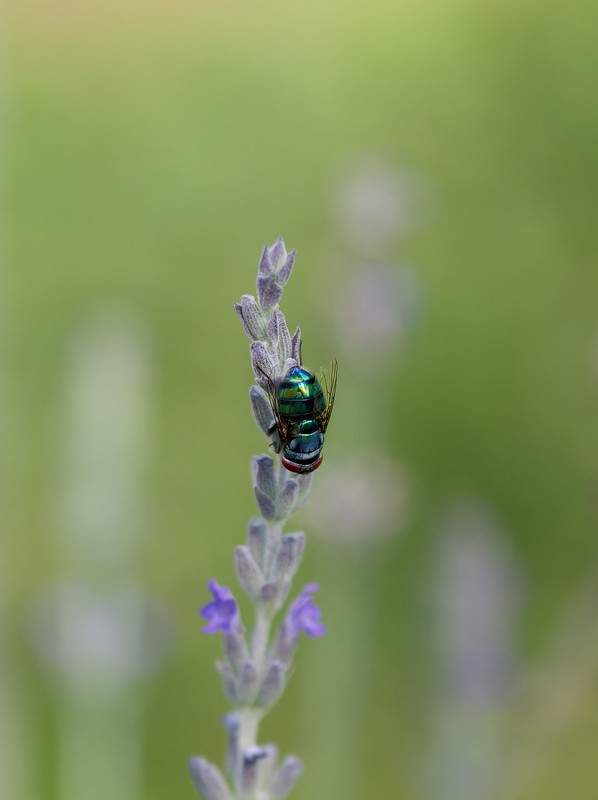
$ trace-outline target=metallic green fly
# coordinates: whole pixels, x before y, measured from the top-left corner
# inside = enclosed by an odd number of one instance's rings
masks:
[[[322,452],[324,438],[332,413],[336,391],[338,364],[334,358],[330,370],[330,381],[325,381],[326,395],[317,377],[302,366],[295,366],[289,369],[282,379],[276,383],[267,375],[268,393],[274,415],[275,421],[269,433],[278,432],[282,464],[288,470],[295,473],[310,473],[319,467],[323,459]]]

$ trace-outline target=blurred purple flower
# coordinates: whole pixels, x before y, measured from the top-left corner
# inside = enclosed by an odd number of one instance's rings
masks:
[[[296,640],[300,633],[303,632],[310,636],[316,637],[321,636],[325,633],[325,628],[324,624],[320,622],[321,610],[316,605],[310,595],[316,592],[319,588],[318,584],[310,583],[305,586],[298,597],[291,605],[284,623],[284,637],[288,640]]]
[[[208,587],[215,599],[201,608],[200,611],[201,616],[208,620],[208,625],[202,628],[202,632],[209,633],[214,633],[221,631],[226,634],[237,633],[241,628],[237,603],[228,587],[219,585],[215,579],[211,579],[208,584]]]
[[[397,170],[382,159],[369,157],[358,163],[347,174],[337,190],[334,200],[334,212],[340,230],[348,244],[356,251],[365,255],[378,256],[387,251],[393,242],[425,226],[433,214],[435,203],[435,187],[423,176],[405,169]]]
[[[344,452],[333,469],[329,464],[327,472],[320,476],[313,492],[310,515],[317,525],[322,535],[337,540],[340,544],[353,545],[364,544],[371,553],[372,545],[398,533],[404,526],[408,517],[408,504],[412,480],[401,466],[379,454],[358,457]]]

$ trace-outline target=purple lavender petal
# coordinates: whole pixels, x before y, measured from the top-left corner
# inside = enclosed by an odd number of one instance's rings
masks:
[[[201,608],[200,611],[201,616],[208,620],[208,625],[204,626],[201,630],[206,633],[214,633],[221,631],[224,633],[234,633],[240,629],[240,624],[237,604],[231,591],[228,587],[219,585],[215,579],[211,579],[208,584],[208,588],[212,592],[214,600]]]
[[[314,604],[311,594],[316,592],[319,588],[318,584],[313,583],[305,586],[300,594],[290,607],[287,617],[285,621],[286,633],[289,638],[294,639],[298,637],[299,633],[303,632],[310,636],[322,636],[325,632],[325,628],[324,624],[320,622],[321,610]]]

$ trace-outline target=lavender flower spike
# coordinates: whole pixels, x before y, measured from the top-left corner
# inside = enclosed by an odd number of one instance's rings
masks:
[[[226,634],[235,633],[241,629],[237,603],[228,587],[219,585],[215,579],[210,579],[208,586],[214,597],[213,601],[207,604],[200,609],[201,616],[208,620],[208,624],[202,628],[202,632],[207,633],[215,633],[220,631]]]
[[[295,756],[286,756],[280,763],[275,745],[260,745],[258,738],[259,726],[263,717],[283,694],[292,657],[302,632],[314,638],[323,635],[325,628],[321,620],[321,612],[311,596],[319,589],[316,583],[307,584],[289,608],[275,639],[272,635],[273,621],[286,603],[294,576],[300,566],[306,535],[300,532],[283,534],[285,525],[307,498],[312,480],[312,474],[291,474],[280,464],[280,439],[269,393],[273,385],[301,360],[301,332],[298,327],[292,337],[278,305],[294,264],[295,251],[288,252],[280,237],[272,246],[264,248],[258,269],[256,298],[245,294],[234,308],[250,341],[250,357],[256,380],[250,391],[251,408],[258,427],[268,438],[275,455],[255,456],[252,461],[253,488],[260,514],[249,523],[246,545],[235,547],[235,563],[237,578],[255,611],[255,625],[246,639],[237,603],[229,587],[220,585],[213,578],[208,585],[214,599],[202,607],[199,614],[208,622],[202,630],[206,633],[222,633],[224,655],[218,666],[225,692],[234,710],[223,718],[228,734],[227,778],[202,757],[191,758],[190,767],[196,787],[205,800],[281,800],[290,792],[302,769],[301,761]]]

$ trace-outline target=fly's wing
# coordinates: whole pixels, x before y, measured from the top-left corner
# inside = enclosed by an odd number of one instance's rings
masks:
[[[328,378],[324,372],[322,375],[325,386],[327,395],[327,402],[326,409],[320,417],[320,422],[323,434],[325,433],[328,426],[333,409],[336,391],[338,367],[337,359],[332,359],[330,367],[330,377]]]
[[[287,425],[285,420],[281,417],[278,406],[277,392],[277,388],[271,376],[269,375],[257,365],[256,365],[266,381],[266,391],[272,410],[275,421],[276,429],[281,443],[287,442]],[[280,448],[276,442],[271,442],[276,452],[279,452]]]

